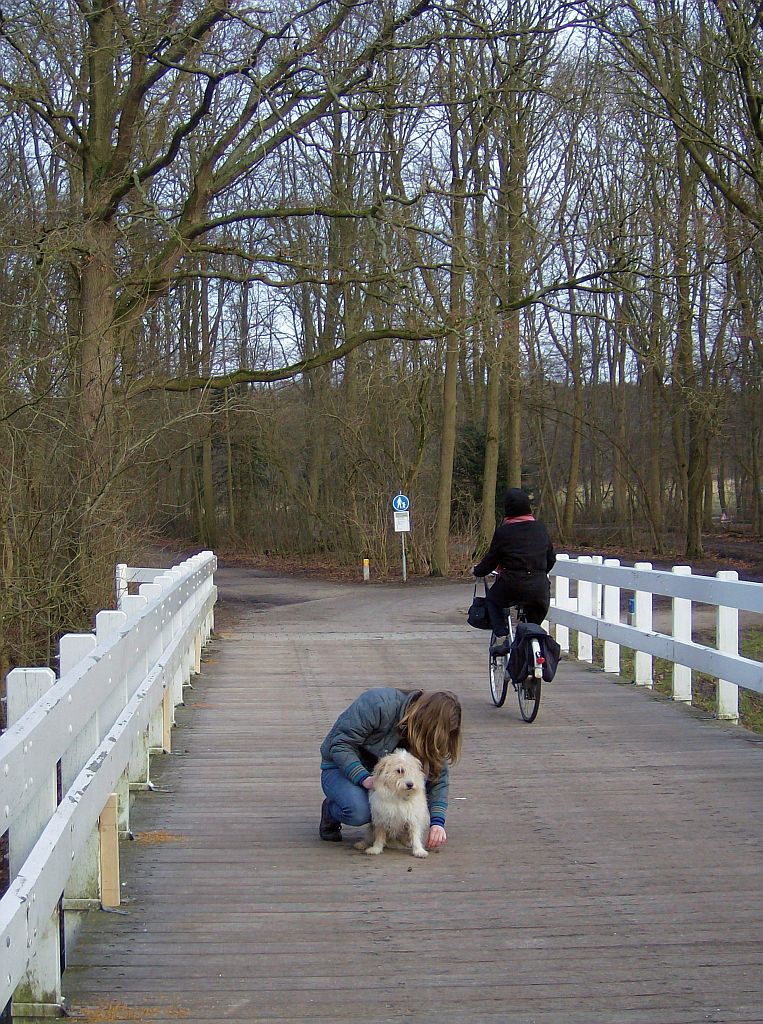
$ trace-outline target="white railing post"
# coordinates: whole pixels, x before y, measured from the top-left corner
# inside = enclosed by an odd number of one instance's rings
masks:
[[[620,587],[605,584],[603,591],[603,617],[605,621],[612,623],[620,623]],[[605,640],[604,645],[604,672],[618,674],[620,670],[620,646],[616,643]],[[621,562],[617,559],[606,559],[603,564],[607,567],[617,567]]]
[[[36,938],[34,959],[30,962],[25,978],[17,987],[13,996],[13,1018],[20,1021],[23,1017],[48,1016],[60,1016],[62,1003],[60,932],[60,909],[58,903],[44,933]],[[9,864],[10,880],[14,879],[56,809],[57,803],[57,775],[53,771],[46,779],[35,779],[24,812],[9,828]],[[54,672],[47,668],[17,668],[10,671],[6,677],[7,711],[8,726],[13,725],[39,700],[56,681]]]
[[[174,709],[178,706],[183,704],[183,686],[184,682],[183,659],[181,657],[176,659],[176,666],[171,680],[172,689],[173,719],[174,723]],[[175,611],[171,615],[169,625],[171,640],[176,637],[182,629],[182,607],[178,601]],[[179,572],[174,571],[169,574],[175,584],[179,578]]]
[[[716,645],[718,650],[735,655],[739,655],[739,614],[737,608],[719,605],[717,609],[717,634]],[[717,718],[734,721],[739,721],[738,686],[726,680],[718,679],[717,688]],[[738,580],[738,573],[734,571],[718,571],[715,577],[720,580],[731,581]]]
[[[128,584],[128,565],[121,563],[116,565],[115,574],[115,587],[116,607],[118,610],[122,608],[123,599],[127,596],[129,591]]]
[[[131,698],[136,688],[145,677],[147,670],[147,652],[144,640],[145,633],[142,620],[138,619],[133,625],[130,631],[130,645],[125,674],[125,704]],[[134,738],[132,754],[128,767],[128,778],[130,790],[142,790],[149,787],[150,777],[149,750],[147,733]],[[131,595],[123,600],[123,609],[127,614],[129,619],[139,615],[145,608],[147,603],[146,598],[140,595]]]
[[[80,854],[72,864],[70,875],[64,891],[64,937],[67,948],[73,942],[82,923],[84,912],[100,907],[100,841],[98,829],[94,827],[90,832]],[[97,708],[78,736],[74,736],[66,752],[61,759],[61,789],[65,794],[100,742],[99,713]],[[95,650],[97,641],[94,634],[66,634],[59,640],[59,673],[62,678],[73,670]]]
[[[672,634],[675,639],[692,641],[692,603],[689,599],[673,597],[672,602]],[[672,697],[675,702],[692,703],[692,672],[689,667],[674,662],[672,681]],[[690,576],[692,571],[690,566],[677,565],[671,569],[674,574],[682,576]]]
[[[205,644],[210,640],[214,627],[214,605],[212,605],[209,610],[205,619],[204,624],[203,643]],[[202,592],[202,597],[205,602],[214,588],[214,577],[211,573],[206,580]],[[204,551],[201,555],[208,556],[213,556],[213,551]]]
[[[149,630],[145,639],[147,647],[146,654],[147,671],[151,669],[159,660],[162,650],[162,626],[158,616],[152,612],[151,621],[145,621],[145,629]],[[160,704],[154,712],[151,718],[148,735],[149,752],[159,752],[164,750],[164,708]],[[160,584],[154,583],[147,583],[139,586],[139,594],[146,599],[147,603],[151,603],[161,596],[162,588]]]
[[[171,730],[175,724],[176,688],[177,670],[168,670],[165,676],[164,691],[161,709],[162,713],[162,750],[166,753],[171,753]],[[174,616],[166,606],[163,611],[160,625],[161,633],[161,650],[166,651],[169,647],[174,637]],[[170,573],[164,573],[156,578],[154,582],[161,587],[163,591],[169,590],[172,586],[174,578]]]
[[[585,580],[577,580],[577,610],[580,615],[592,617],[593,613],[593,606],[594,584]],[[577,657],[579,661],[591,663],[593,659],[593,639],[591,634],[579,629],[578,633],[577,648]],[[581,564],[592,564],[592,556],[580,556],[577,561]]]
[[[554,576],[554,600],[555,606],[561,609],[568,609],[570,605],[569,590],[569,578],[561,576]],[[555,631],[555,638],[562,652],[569,652],[569,627],[557,623]],[[569,561],[569,554],[557,554],[557,561]]]
[[[195,648],[194,637],[186,638],[186,644],[183,661],[183,685],[193,688],[191,681],[195,664]],[[183,586],[184,591],[182,613],[182,629],[185,630],[192,619],[194,610],[192,604],[191,598],[192,594],[192,586],[190,581],[187,579]]]
[[[649,592],[637,590],[635,594],[635,617],[634,624],[637,629],[648,633],[652,632],[653,618],[653,595]],[[635,651],[634,668],[635,683],[649,688],[653,687],[653,675],[652,668],[653,660],[651,655],[641,651]],[[637,562],[633,567],[639,570],[653,570],[652,562]]]
[[[603,618],[603,585],[597,582],[593,584],[592,611],[593,616],[597,618]],[[593,555],[591,559],[592,564],[600,566],[604,565],[604,557],[601,555]]]
[[[203,643],[203,638],[204,622],[198,624],[194,633],[193,646],[193,675],[201,673],[201,655]],[[198,585],[198,581],[194,578],[193,591],[193,615],[196,616],[199,608],[202,606],[204,596],[201,589]]]
[[[125,687],[119,683],[125,676],[126,668],[121,657],[118,661],[113,653],[106,655],[109,668],[107,679],[109,694],[101,709],[99,733],[101,741],[113,726],[125,704]],[[96,614],[96,638],[98,645],[104,645],[124,627],[127,621],[127,615],[124,611],[104,610]],[[129,816],[130,810],[129,781],[125,772],[117,782],[116,793],[118,800],[118,812],[119,832],[124,835],[130,835]]]

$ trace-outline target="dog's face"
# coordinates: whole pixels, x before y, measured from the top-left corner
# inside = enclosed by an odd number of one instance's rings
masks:
[[[407,799],[416,792],[423,791],[425,784],[425,778],[421,762],[414,756],[405,750],[399,749],[388,755],[378,761],[374,771],[375,789],[382,790],[401,799]]]

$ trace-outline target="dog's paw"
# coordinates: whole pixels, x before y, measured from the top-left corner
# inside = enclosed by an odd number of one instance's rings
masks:
[[[354,849],[361,851],[367,850],[369,844],[364,840],[362,839],[354,843]]]
[[[382,847],[370,846],[365,851],[366,855],[373,856],[378,855],[382,853]]]
[[[414,849],[412,852],[413,856],[419,858],[426,858],[429,854],[425,849],[421,848],[422,849]]]

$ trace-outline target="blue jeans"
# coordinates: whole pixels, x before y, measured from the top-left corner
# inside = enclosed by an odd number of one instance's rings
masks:
[[[371,818],[368,794],[366,789],[351,782],[340,768],[322,769],[321,776],[321,784],[323,791],[329,802],[328,811],[333,820],[351,826],[361,826],[370,822]]]

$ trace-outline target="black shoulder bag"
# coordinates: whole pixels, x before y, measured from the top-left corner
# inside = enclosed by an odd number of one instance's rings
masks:
[[[477,583],[475,583],[472,602],[468,610],[467,617],[467,623],[474,628],[487,630],[492,628],[487,607],[486,596],[477,596]],[[483,582],[485,589],[485,595],[487,594],[487,585],[483,577]]]

